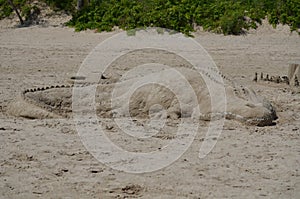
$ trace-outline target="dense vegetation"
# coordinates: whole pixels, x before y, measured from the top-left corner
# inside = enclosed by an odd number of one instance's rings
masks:
[[[280,23],[289,25],[292,30],[297,30],[300,26],[300,5],[299,0],[100,0],[92,1],[90,6],[74,15],[69,25],[74,26],[76,30],[93,29],[97,29],[100,31],[109,31],[115,26],[125,29],[130,29],[138,27],[144,27],[153,26],[167,28],[188,34],[192,31],[195,24],[201,26],[206,30],[213,31],[225,34],[240,34],[251,28],[256,28],[258,23],[267,16],[270,23],[275,26]]]
[[[39,8],[31,3],[35,1],[33,0],[12,0],[12,2],[16,8],[20,11],[20,13],[25,20],[28,20],[33,13],[38,13]],[[76,0],[39,0],[39,2],[44,2],[54,10],[61,10],[65,11],[69,13],[74,13],[75,11]],[[10,4],[9,0],[0,0],[0,19],[10,16],[13,11],[12,5]]]
[[[251,28],[256,28],[263,18],[267,18],[272,25],[275,26],[280,23],[289,25],[292,31],[299,31],[300,25],[300,0],[91,0],[90,5],[75,13],[76,0],[41,0],[58,9],[66,10],[73,13],[73,18],[68,24],[77,30],[94,29],[101,31],[111,31],[114,25],[126,30],[135,28],[152,26],[166,28],[189,34],[194,30],[194,25],[202,26],[206,30],[225,34],[241,34]],[[6,0],[0,0],[0,6],[10,6],[5,4]],[[4,11],[0,11],[0,16],[7,16],[9,13]],[[14,2],[26,2],[26,0],[14,0]]]

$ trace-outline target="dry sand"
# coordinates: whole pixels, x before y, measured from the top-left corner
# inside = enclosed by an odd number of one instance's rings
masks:
[[[113,170],[94,159],[84,147],[76,131],[72,120],[60,119],[31,120],[9,116],[5,112],[9,103],[17,97],[22,90],[28,88],[65,83],[67,79],[76,74],[79,67],[86,56],[97,44],[115,33],[94,33],[90,31],[75,33],[72,29],[61,27],[42,27],[10,28],[2,24],[0,31],[0,77],[0,134],[1,138],[0,169],[0,198],[300,198],[300,174],[299,170],[300,150],[300,95],[292,94],[287,85],[271,83],[256,83],[252,81],[255,72],[263,72],[272,75],[287,75],[289,61],[300,60],[300,40],[298,34],[290,34],[288,28],[281,26],[275,30],[266,24],[246,36],[224,36],[201,32],[196,33],[196,39],[210,54],[222,72],[237,81],[252,88],[272,102],[276,108],[279,117],[275,126],[259,127],[243,125],[235,121],[227,121],[215,147],[204,159],[198,159],[198,151],[205,135],[199,133],[190,148],[183,156],[170,166],[155,172],[143,174],[129,174]],[[114,137],[117,141],[122,142],[122,138]]]

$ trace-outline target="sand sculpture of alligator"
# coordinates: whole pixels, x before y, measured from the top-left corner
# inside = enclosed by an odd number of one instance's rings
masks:
[[[237,120],[246,124],[262,126],[271,125],[277,118],[275,110],[269,101],[259,96],[252,90],[236,84],[224,75],[219,73],[222,77],[225,84],[227,107],[225,112],[218,111],[221,104],[213,104],[217,107],[213,113],[211,101],[207,87],[202,77],[183,59],[170,53],[160,52],[160,54],[167,57],[156,61],[159,63],[163,62],[167,65],[171,66],[181,73],[194,90],[199,104],[200,112],[198,115],[193,113],[194,107],[189,107],[189,95],[184,89],[180,88],[180,83],[175,79],[170,78],[170,85],[178,86],[181,92],[182,97],[188,106],[180,107],[179,101],[180,97],[175,95],[171,90],[158,84],[152,84],[144,85],[131,93],[129,105],[130,115],[131,117],[149,118],[149,112],[155,105],[159,104],[163,109],[167,111],[168,118],[175,119],[183,117],[192,117],[196,119],[208,120],[213,119],[216,115],[223,116],[227,119]],[[123,58],[122,61],[115,61],[102,75],[98,83],[95,96],[96,106],[96,112],[99,117],[111,118],[117,109],[119,114],[118,117],[126,116],[126,114],[122,115],[123,105],[122,99],[127,97],[127,92],[131,85],[147,75],[156,73],[165,77],[170,74],[168,70],[154,71],[144,71],[122,79],[122,74],[127,71],[135,67],[134,64],[126,64],[134,61],[140,64],[157,62],[152,58],[147,60],[148,56],[141,56],[138,51]],[[58,86],[50,86],[41,88],[27,89],[21,93],[21,96],[9,106],[7,112],[12,115],[30,118],[45,118],[72,117],[72,90],[78,86],[84,88],[90,86],[90,83],[79,80],[84,83],[80,85],[74,83]],[[111,95],[116,85],[120,88],[120,92],[116,94],[116,98],[120,98],[120,103],[116,102],[112,107],[111,102]],[[203,70],[203,74],[219,84],[223,84],[212,77],[207,70]],[[158,54],[149,50],[141,53],[153,55]],[[162,111],[158,107],[157,112]],[[78,82],[74,77],[74,82]],[[144,60],[138,60],[142,57]],[[171,60],[170,64],[167,60]]]

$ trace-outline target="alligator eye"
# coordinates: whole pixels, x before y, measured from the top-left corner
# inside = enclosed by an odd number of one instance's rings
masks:
[[[251,103],[248,103],[245,105],[251,108],[255,108],[255,105]]]

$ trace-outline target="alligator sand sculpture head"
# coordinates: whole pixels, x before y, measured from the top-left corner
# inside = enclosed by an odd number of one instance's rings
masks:
[[[190,64],[183,59],[171,53],[160,52],[160,55],[167,57],[157,61],[161,62],[164,61],[166,65],[170,66],[184,76],[193,89],[198,102],[200,113],[195,115],[195,107],[189,106],[189,95],[185,89],[181,87],[176,78],[170,78],[170,84],[176,87],[180,92],[175,95],[174,92],[167,87],[157,84],[148,84],[142,85],[129,95],[129,112],[131,117],[148,118],[150,112],[156,113],[158,117],[161,110],[166,110],[168,119],[176,119],[184,117],[190,117],[195,119],[208,120],[214,119],[217,114],[229,119],[237,120],[250,125],[256,125],[261,126],[273,124],[273,121],[277,119],[275,110],[269,101],[259,96],[252,90],[236,84],[221,74],[223,78],[226,95],[226,111],[222,109],[221,104],[214,104],[215,108],[213,111],[208,88],[201,76]],[[152,56],[141,56],[138,51],[126,58],[122,59],[122,62],[117,61],[111,64],[109,68],[104,72],[96,86],[97,87],[95,95],[96,113],[99,117],[111,118],[112,117],[129,117],[128,112],[124,107],[123,98],[128,98],[128,89],[134,82],[138,82],[140,78],[151,75],[159,75],[163,78],[171,74],[169,70],[154,71],[148,70],[122,78],[122,74],[134,67],[130,63],[134,60],[139,63],[156,63]],[[82,89],[92,86],[82,78],[73,78],[75,82],[81,82],[81,85],[75,84],[71,84],[59,86],[51,86],[43,88],[27,89],[22,94],[16,101],[9,106],[8,111],[11,115],[20,116],[30,118],[43,118],[72,117],[72,101],[73,89],[81,88]],[[187,106],[181,107],[178,99],[182,99],[186,102]],[[152,55],[156,53],[149,50],[140,53]],[[112,94],[114,95],[115,102],[112,106]],[[120,92],[113,93],[117,86]],[[152,57],[149,61],[144,57]],[[201,75],[210,76],[206,72]],[[168,60],[171,60],[170,64]]]

